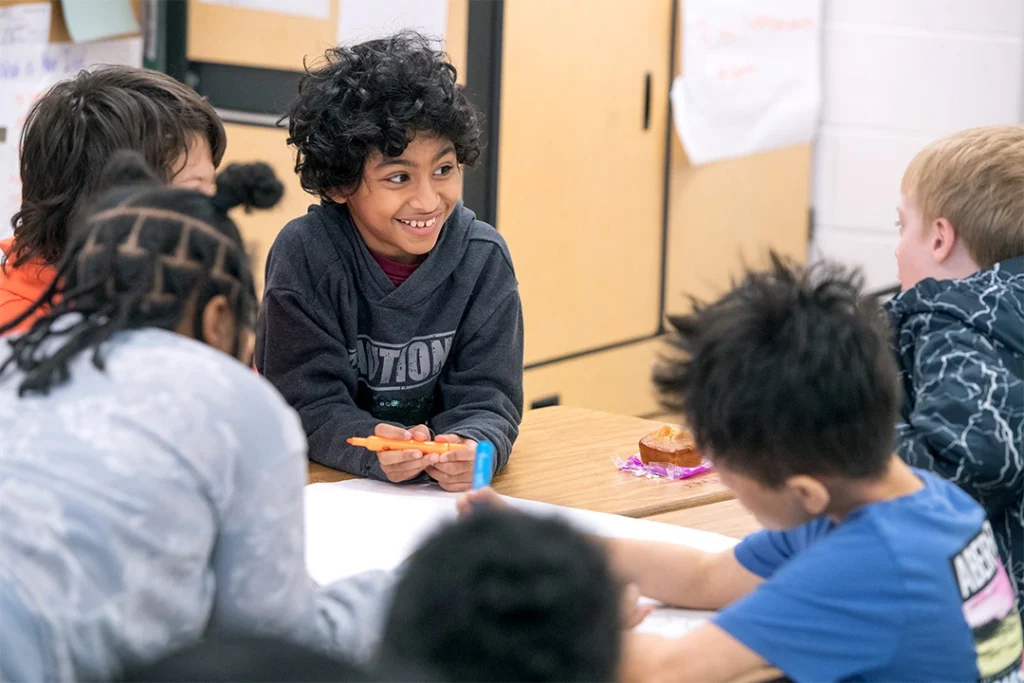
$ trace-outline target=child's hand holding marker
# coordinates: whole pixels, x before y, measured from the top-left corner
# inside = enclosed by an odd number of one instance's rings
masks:
[[[450,434],[436,436],[435,442],[462,446],[440,456],[438,462],[429,464],[426,468],[427,474],[436,481],[444,490],[452,492],[461,492],[469,490],[473,480],[474,464],[477,452],[478,446],[476,441]]]
[[[376,426],[374,436],[365,438],[355,437],[348,439],[348,444],[366,448],[377,453],[383,471],[390,481],[397,483],[407,481],[414,478],[424,471],[446,491],[459,492],[469,490],[473,480],[477,442],[454,434],[439,435],[431,442],[429,430],[424,424],[408,429],[382,423]],[[491,463],[489,467],[493,468],[493,445],[491,445]]]
[[[416,477],[430,465],[439,461],[441,455],[435,454],[426,454],[421,450],[414,448],[410,448],[402,450],[380,450],[376,452],[384,473],[390,481],[397,483],[407,481]],[[374,431],[374,436],[392,440],[426,442],[431,438],[428,428],[424,425],[420,425],[407,429],[382,423],[377,425]]]

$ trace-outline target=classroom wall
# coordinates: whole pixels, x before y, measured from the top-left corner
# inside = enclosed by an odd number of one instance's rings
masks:
[[[814,258],[827,257],[862,266],[873,288],[897,283],[893,251],[897,243],[896,212],[903,169],[916,152],[930,140],[967,127],[990,124],[1024,122],[1024,0],[827,0],[824,40],[824,103],[821,130],[815,154],[814,184],[815,234],[812,252]]]

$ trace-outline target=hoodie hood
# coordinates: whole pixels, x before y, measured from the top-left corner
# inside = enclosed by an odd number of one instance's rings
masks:
[[[895,329],[900,329],[909,318],[920,315],[939,316],[956,321],[975,334],[982,335],[1019,357],[1024,357],[1024,256],[1006,260],[963,279],[955,280],[942,280],[926,279],[894,298],[887,304]]]

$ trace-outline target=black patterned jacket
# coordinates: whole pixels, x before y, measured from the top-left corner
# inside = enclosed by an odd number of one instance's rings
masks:
[[[904,400],[896,435],[899,455],[911,465],[935,472],[961,487],[984,507],[990,519],[1003,560],[1017,587],[1018,609],[1024,610],[1024,256],[1010,259],[961,280],[925,280],[886,304],[895,330],[895,344],[901,371]]]

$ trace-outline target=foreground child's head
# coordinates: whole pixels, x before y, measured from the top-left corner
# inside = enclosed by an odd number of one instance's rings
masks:
[[[104,192],[76,224],[53,284],[23,315],[0,328],[0,335],[15,327],[42,306],[50,309],[28,332],[10,341],[13,353],[0,368],[0,374],[12,364],[25,374],[21,392],[44,392],[66,380],[68,363],[81,352],[91,350],[94,363],[102,368],[101,345],[118,331],[151,327],[174,331],[201,341],[246,361],[257,305],[251,268],[237,227],[226,214],[234,206],[267,208],[276,204],[284,189],[267,164],[231,165],[217,178],[217,192],[212,198],[198,191],[168,187],[149,171],[142,157],[133,151],[115,154],[101,184],[114,188]]]
[[[694,433],[698,446],[712,459],[724,483],[732,489],[742,503],[768,528],[790,528],[838,508],[855,485],[883,478],[891,464],[893,429],[897,406],[897,374],[875,299],[860,299],[861,278],[829,265],[803,269],[773,256],[770,270],[750,273],[716,303],[695,305],[694,313],[671,320],[677,331],[672,342],[678,353],[661,364],[655,378],[668,405],[681,409]]]
[[[1003,125],[969,129],[931,143],[912,160],[903,177],[898,215],[900,239],[896,255],[901,288],[907,290],[925,278],[946,279],[962,278],[1007,259],[1024,254],[1024,125]]]
[[[139,152],[164,181],[213,194],[213,175],[227,145],[223,127],[213,108],[191,88],[160,72],[124,66],[109,66],[87,71],[54,86],[29,110],[21,143],[22,204],[12,221],[15,241],[12,263],[16,266],[36,257],[53,266],[63,257],[70,223],[94,196],[109,157],[120,149]]]
[[[329,201],[346,204],[359,233],[372,251],[397,261],[413,263],[423,259],[438,241],[440,230],[461,195],[461,164],[472,164],[479,155],[480,133],[477,114],[456,82],[456,69],[427,39],[413,32],[327,51],[324,62],[306,72],[288,116],[289,141],[298,151],[296,167],[304,189]]]
[[[619,658],[621,631],[619,589],[603,549],[560,521],[533,517],[514,512],[486,510],[474,514],[442,530],[414,553],[396,590],[381,647],[382,656],[414,670],[428,671],[447,681],[614,681]]]

